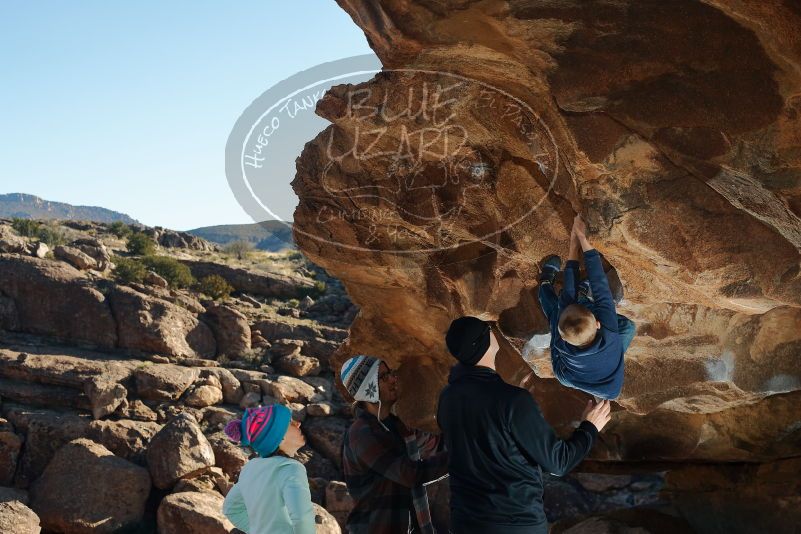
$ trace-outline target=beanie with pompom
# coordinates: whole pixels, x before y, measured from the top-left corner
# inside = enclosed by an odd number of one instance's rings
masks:
[[[244,446],[249,446],[253,449],[262,457],[267,457],[275,452],[283,439],[291,421],[291,411],[285,406],[276,404],[264,407],[248,408],[242,419],[236,419],[229,422],[225,427],[224,432],[230,439],[239,443]]]

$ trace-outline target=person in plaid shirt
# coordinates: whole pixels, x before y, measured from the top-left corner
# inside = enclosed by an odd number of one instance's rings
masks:
[[[442,450],[442,441],[436,436],[410,429],[390,411],[397,399],[397,382],[395,373],[380,359],[361,355],[350,359],[342,367],[341,378],[346,388],[358,404],[354,421],[344,436],[342,458],[344,478],[355,504],[347,520],[348,531],[352,534],[405,534],[410,533],[431,534],[435,532],[431,519],[425,485],[447,476],[447,453]]]

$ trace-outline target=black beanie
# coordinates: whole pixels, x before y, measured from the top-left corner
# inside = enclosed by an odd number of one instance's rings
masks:
[[[483,357],[490,345],[490,332],[489,323],[472,316],[465,316],[454,320],[451,324],[446,335],[446,345],[453,356],[463,364],[470,366],[474,365]]]

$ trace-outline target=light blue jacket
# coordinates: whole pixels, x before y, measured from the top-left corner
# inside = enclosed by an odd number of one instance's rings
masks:
[[[247,462],[240,473],[238,481],[229,492],[224,501],[223,512],[238,529],[248,534],[316,534],[315,517],[305,467],[298,461],[281,456],[274,456],[267,458],[256,458]]]

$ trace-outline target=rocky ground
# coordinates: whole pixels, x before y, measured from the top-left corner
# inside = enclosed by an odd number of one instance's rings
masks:
[[[282,402],[301,422],[308,444],[298,455],[306,467],[320,522],[319,532],[338,532],[352,505],[339,468],[342,435],[353,414],[335,384],[330,359],[342,343],[357,311],[338,282],[296,253],[274,254],[253,251],[243,260],[222,252],[217,246],[190,236],[165,230],[143,229],[161,245],[155,253],[186,263],[197,278],[217,273],[234,287],[230,298],[214,300],[195,288],[170,288],[166,279],[150,271],[142,283],[119,281],[115,259],[129,257],[125,241],[103,224],[66,222],[54,225],[64,244],[50,247],[39,239],[20,236],[6,220],[0,220],[0,527],[1,532],[117,532],[206,533],[231,532],[233,527],[220,513],[222,501],[249,456],[222,433],[224,424],[250,406]],[[546,477],[546,508],[554,522],[636,505],[661,505],[662,474],[620,475],[580,473],[565,479]],[[429,487],[434,517],[440,528],[448,528],[447,481]]]
[[[337,523],[349,509],[341,478],[338,449],[351,409],[336,391],[328,359],[347,334],[346,330],[356,312],[339,283],[295,253],[271,254],[254,251],[241,260],[222,252],[219,247],[187,234],[160,229],[142,229],[159,245],[155,254],[181,260],[197,278],[217,273],[232,285],[232,296],[215,300],[191,287],[171,289],[166,279],[150,271],[142,283],[118,281],[115,259],[128,256],[125,239],[112,234],[109,225],[77,222],[47,223],[59,234],[58,244],[49,246],[41,239],[20,236],[6,219],[0,222],[0,473],[0,531],[17,533],[44,532],[229,532],[233,528],[221,514],[222,500],[249,456],[221,433],[224,424],[250,406],[279,402],[287,404],[302,423],[310,444],[299,452],[309,476],[322,532],[340,532]]]

